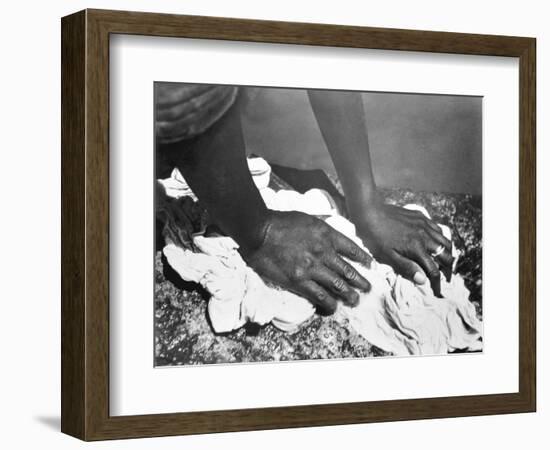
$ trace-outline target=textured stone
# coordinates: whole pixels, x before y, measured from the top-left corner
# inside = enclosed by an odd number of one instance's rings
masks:
[[[329,317],[316,315],[295,334],[287,334],[270,325],[263,326],[249,325],[228,334],[215,334],[209,324],[206,309],[208,294],[200,286],[182,281],[168,265],[158,250],[155,260],[155,361],[157,366],[243,362],[278,361],[382,356],[388,354],[369,343],[361,336]],[[481,258],[481,234],[482,230],[481,213],[481,197],[468,195],[415,192],[404,189],[383,190],[388,203],[401,205],[415,203],[424,206],[436,221],[448,225],[452,231],[456,246],[462,253],[457,269],[464,278],[479,315],[482,311]]]

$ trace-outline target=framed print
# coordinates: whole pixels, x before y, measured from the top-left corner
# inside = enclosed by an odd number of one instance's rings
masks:
[[[62,18],[62,431],[85,440],[94,440],[465,416],[536,411],[535,258],[535,39],[527,38],[97,10],[87,10]]]

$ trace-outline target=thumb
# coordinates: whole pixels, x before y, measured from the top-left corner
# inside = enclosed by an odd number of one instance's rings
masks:
[[[425,274],[421,267],[413,261],[403,256],[396,252],[394,252],[393,258],[394,262],[393,267],[396,272],[406,278],[418,285],[422,285],[426,283],[428,279]]]

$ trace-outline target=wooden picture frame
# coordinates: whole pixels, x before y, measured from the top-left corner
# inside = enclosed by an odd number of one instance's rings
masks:
[[[281,22],[99,10],[85,10],[63,18],[62,28],[62,406],[61,428],[63,432],[85,440],[94,440],[269,429],[511,413],[536,411],[536,214],[535,107],[536,41],[532,38]],[[520,178],[519,227],[520,256],[519,261],[519,393],[280,407],[253,409],[128,416],[109,416],[109,36],[116,33],[155,36],[192,38],[426,52],[518,57],[520,74],[519,129]]]

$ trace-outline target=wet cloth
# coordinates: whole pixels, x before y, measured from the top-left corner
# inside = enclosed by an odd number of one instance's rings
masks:
[[[458,349],[481,349],[482,324],[477,318],[474,306],[469,300],[469,292],[460,275],[454,275],[449,283],[441,274],[442,299],[435,297],[429,284],[418,286],[395,273],[391,267],[374,261],[369,268],[350,262],[372,284],[369,293],[360,293],[359,304],[353,308],[340,303],[334,316],[337,321],[352,328],[369,342],[386,351],[399,355],[442,354]],[[208,305],[208,313],[215,332],[228,332],[239,328],[249,321],[263,325],[269,323],[284,331],[294,332],[306,323],[315,313],[315,309],[306,299],[266,283],[244,262],[237,250],[238,246],[230,237],[216,237],[194,236],[194,243],[199,252],[183,249],[170,243],[163,250],[168,262],[183,279],[201,284],[211,295]],[[257,186],[269,209],[285,211],[296,210],[323,217],[328,224],[351,239],[367,251],[356,234],[354,225],[337,213],[331,200],[324,191],[313,189],[304,194],[284,190],[276,192],[268,187],[265,176]],[[450,239],[450,230],[442,225],[443,233]],[[421,210],[427,216],[425,209],[413,205],[408,207]],[[264,162],[255,161],[256,167],[263,166]]]

